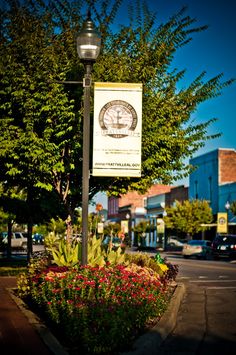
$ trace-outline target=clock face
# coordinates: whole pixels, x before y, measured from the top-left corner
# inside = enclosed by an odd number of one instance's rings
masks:
[[[128,136],[130,133],[130,131],[134,131],[137,125],[137,114],[135,110],[132,105],[131,105],[125,101],[121,100],[113,100],[104,105],[101,110],[99,114],[99,122],[104,134],[116,138],[120,138]]]

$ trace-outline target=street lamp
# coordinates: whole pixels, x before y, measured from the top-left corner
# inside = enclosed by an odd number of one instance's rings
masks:
[[[92,65],[96,60],[99,54],[101,46],[101,41],[100,34],[96,30],[91,19],[91,15],[89,10],[87,18],[83,25],[83,27],[77,38],[77,49],[78,55],[84,65],[85,69],[85,75],[83,80],[84,94],[84,106],[83,129],[83,153],[82,176],[82,266],[87,264],[88,223],[88,214],[89,192],[89,161],[90,139],[90,97],[91,77]]]
[[[130,225],[130,217],[131,217],[129,213],[127,213],[125,217],[127,221],[127,228],[128,242],[129,243],[131,244],[131,240]]]
[[[228,200],[225,205],[225,208],[227,212],[227,233],[228,233],[229,219],[229,214],[230,204]]]
[[[163,248],[165,252],[167,248],[167,240],[166,229],[164,219],[163,219],[164,225],[164,239]],[[167,216],[167,213],[165,209],[163,212],[163,218],[165,217]]]
[[[228,200],[225,205],[225,209],[228,211],[230,208],[230,204]]]

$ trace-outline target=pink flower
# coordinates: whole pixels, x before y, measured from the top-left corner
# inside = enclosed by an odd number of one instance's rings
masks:
[[[50,276],[46,276],[45,279],[45,281],[52,282],[54,282],[54,278]]]

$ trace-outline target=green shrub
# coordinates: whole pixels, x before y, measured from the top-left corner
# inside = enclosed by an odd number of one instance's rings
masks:
[[[159,317],[166,308],[167,294],[159,276],[153,269],[132,264],[126,267],[122,265],[117,265],[113,267],[94,267],[88,266],[71,269],[59,267],[51,267],[47,269],[41,270],[42,264],[37,266],[31,266],[25,284],[26,274],[20,281],[18,286],[20,295],[38,307],[45,317],[65,342],[65,346],[80,347],[92,354],[106,354],[122,349],[129,344],[139,332],[143,331],[150,318]],[[23,296],[22,285],[27,289]]]
[[[45,239],[45,245],[46,249],[49,254],[50,263],[56,264],[58,266],[65,266],[72,267],[77,264],[81,263],[82,251],[82,246],[80,242],[75,241],[69,242],[63,238],[58,236],[54,233],[50,233]],[[98,238],[94,235],[93,237],[89,238],[88,243],[88,264],[92,266],[97,266],[101,267],[107,264],[112,265],[123,264],[126,262],[124,253],[120,247],[115,251],[109,246],[105,251],[102,247],[102,238]]]
[[[147,255],[139,254],[123,254],[120,247],[115,251],[108,247],[107,251],[102,248],[102,239],[94,237],[89,240],[88,247],[88,261],[89,265],[82,267],[78,259],[78,253],[73,242],[67,250],[67,242],[53,235],[46,243],[48,254],[32,260],[27,271],[18,278],[18,295],[35,308],[48,324],[64,342],[64,346],[81,349],[90,354],[108,354],[125,349],[134,339],[149,324],[150,320],[160,317],[166,307],[168,300],[168,285],[176,275],[178,270],[161,258],[159,254],[152,258]]]
[[[126,255],[126,259],[128,259],[130,263],[133,263],[140,266],[147,267],[152,269],[159,274],[161,279],[162,283],[168,285],[168,283],[175,280],[177,276],[178,272],[178,265],[174,265],[168,262],[167,261],[167,260],[162,258],[158,252],[154,257],[151,257],[146,254],[139,253],[137,254],[132,254]]]
[[[104,266],[108,264],[111,265],[123,264],[127,263],[124,253],[120,247],[116,250],[112,250],[112,246],[108,245],[107,249],[102,248],[102,238],[98,238],[94,235],[93,237],[89,239],[88,246],[88,265],[93,266]]]
[[[50,238],[51,237],[48,237],[46,246],[46,250],[51,253],[52,259],[51,261],[58,266],[70,266],[72,267],[76,265],[81,259],[82,248],[81,243],[80,243],[76,241],[69,242],[65,239],[64,238],[60,238],[57,240],[51,240],[51,244],[49,244]]]
[[[42,257],[33,258],[25,271],[20,274],[17,280],[18,295],[22,298],[25,299],[29,296],[30,296],[32,289],[32,280],[44,270],[48,268],[49,262],[48,258],[46,256]]]

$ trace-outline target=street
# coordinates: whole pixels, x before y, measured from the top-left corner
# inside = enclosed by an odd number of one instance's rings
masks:
[[[183,282],[186,286],[186,294],[182,303],[178,314],[176,327],[162,345],[158,354],[173,354],[180,353],[201,355],[220,354],[234,354],[236,342],[236,264],[228,261],[199,260],[193,259],[186,260],[179,256],[167,256],[167,259],[171,262],[179,265],[178,283]]]
[[[183,282],[189,280],[189,282],[196,282],[196,280],[200,281],[207,280],[215,280],[215,282],[225,280],[225,282],[234,280],[236,283],[236,261],[220,260],[214,261],[216,260],[199,260],[193,257],[187,260],[180,255],[173,255],[166,253],[161,256],[166,256],[167,260],[174,264],[179,265],[178,282]]]

